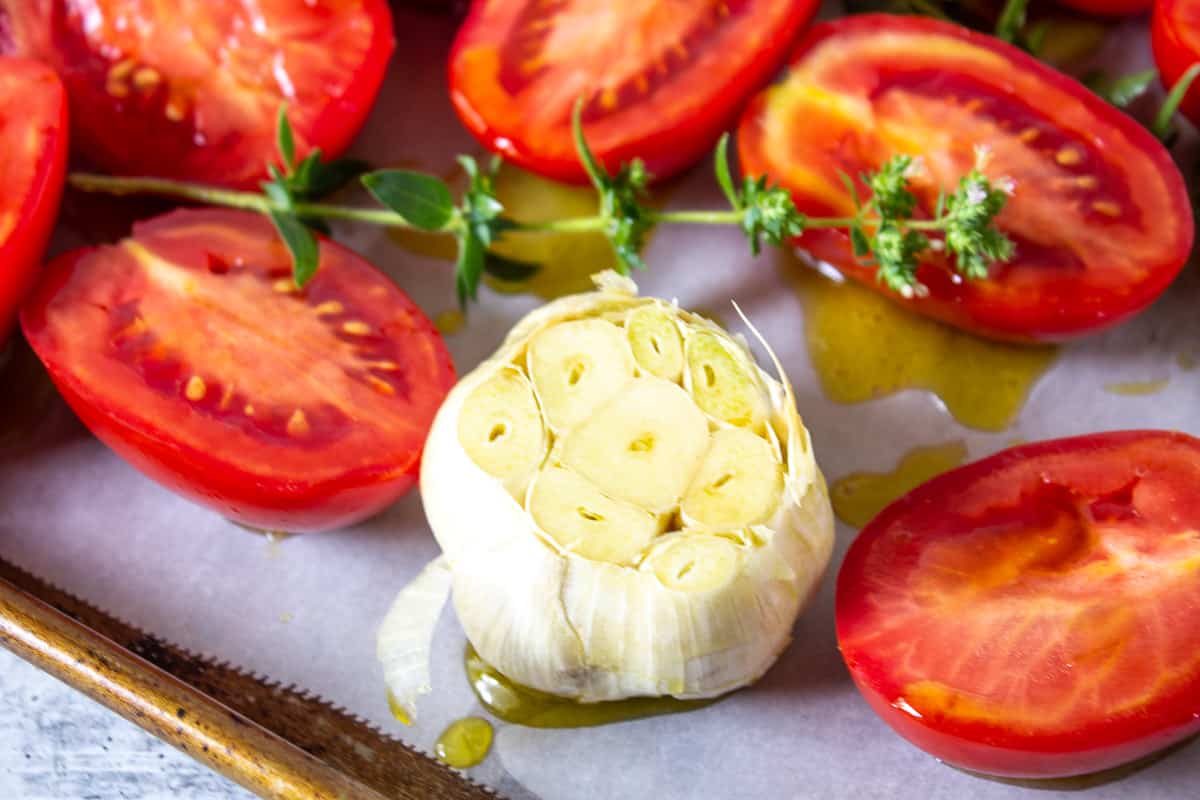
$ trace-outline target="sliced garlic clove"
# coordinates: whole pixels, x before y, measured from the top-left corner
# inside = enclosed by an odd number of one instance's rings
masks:
[[[634,376],[635,364],[622,329],[613,323],[598,319],[583,319],[564,322],[541,330],[530,341],[527,354],[528,370],[549,425],[553,430],[564,430],[584,420]]]
[[[626,330],[633,355],[639,366],[651,375],[677,383],[681,378],[683,366],[683,342],[675,316],[657,304],[649,304],[636,309],[630,313],[626,323]]]
[[[377,638],[377,657],[383,668],[385,682],[391,695],[394,708],[404,713],[406,725],[417,720],[416,702],[419,696],[431,692],[430,667],[433,634],[450,591],[452,575],[444,556],[431,561],[398,595],[380,627]]]
[[[606,496],[592,483],[565,467],[549,467],[537,475],[530,486],[527,507],[535,523],[564,551],[595,561],[624,565],[634,564],[642,552],[660,531],[660,523],[657,517],[632,504]]]
[[[730,428],[716,431],[712,436],[711,444],[692,483],[682,500],[681,511],[685,525],[714,530],[736,530],[768,521],[780,502],[784,484],[783,465],[777,460],[772,443],[742,428]]]
[[[666,512],[677,503],[691,481],[708,446],[709,434],[706,418],[679,385],[654,377],[641,377],[628,383],[590,418],[565,435],[561,453],[562,462],[598,486],[604,493],[637,505],[653,513]]]
[[[685,349],[687,364],[687,385],[697,405],[710,417],[733,426],[746,428],[757,432],[761,430],[768,413],[768,398],[758,379],[757,370],[737,349],[731,340],[707,328],[691,331],[686,340]]]
[[[653,573],[664,587],[673,591],[689,593],[711,592],[724,587],[738,575],[743,551],[728,539],[714,535],[682,533],[671,537],[657,546],[642,562],[641,569]]]
[[[477,386],[465,399],[458,417],[457,428],[459,442],[475,464],[490,475],[502,481],[511,492],[520,494],[532,474],[542,462],[547,445],[547,438],[540,411],[530,383],[520,371],[506,366]]]

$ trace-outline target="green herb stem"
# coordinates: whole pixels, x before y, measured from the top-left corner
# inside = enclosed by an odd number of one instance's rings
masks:
[[[369,209],[322,203],[296,202],[289,206],[273,201],[262,193],[226,189],[174,180],[148,177],[120,177],[76,172],[69,175],[69,182],[72,187],[85,192],[98,192],[117,195],[149,194],[262,213],[290,211],[300,216],[353,221],[393,227],[413,227],[403,217],[387,209]],[[447,225],[444,231],[451,232],[453,226]]]

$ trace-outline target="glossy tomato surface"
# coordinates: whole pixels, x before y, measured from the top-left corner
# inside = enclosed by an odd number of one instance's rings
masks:
[[[539,0],[476,0],[456,39],[449,66],[453,105],[466,126],[485,146],[524,167],[554,179],[578,182],[587,181],[571,139],[571,112],[578,98],[583,98],[582,119],[590,148],[611,171],[637,156],[654,176],[664,179],[697,161],[733,121],[749,94],[773,75],[795,36],[816,11],[817,0],[638,0],[608,3],[580,0],[546,3]]]
[[[751,101],[738,129],[741,160],[746,174],[766,174],[791,190],[800,210],[815,215],[850,215],[855,207],[840,175],[873,170],[896,153],[920,156],[920,166],[909,180],[920,200],[917,217],[932,216],[939,190],[951,191],[976,162],[976,147],[983,144],[992,155],[984,172],[993,178],[1010,177],[1016,190],[996,222],[1017,245],[1012,261],[993,267],[987,280],[963,282],[941,254],[930,254],[917,272],[929,295],[904,300],[892,291],[886,294],[918,312],[990,337],[1020,341],[1068,339],[1119,323],[1149,305],[1172,281],[1186,261],[1194,239],[1192,214],[1184,182],[1166,150],[1142,126],[1071,79],[997,39],[929,18],[861,14],[816,26],[800,41],[785,77]],[[803,249],[867,285],[879,288],[873,267],[855,258],[845,229],[808,231],[798,242]]]
[[[0,57],[0,349],[15,323],[17,307],[33,283],[58,210],[63,185],[67,148],[67,101],[62,85],[51,69],[32,61]]]
[[[1200,440],[1179,433],[1136,431],[1105,433],[1020,446],[935,478],[885,509],[857,536],[838,576],[836,613],[839,645],[852,677],[873,709],[901,735],[937,757],[960,767],[1003,776],[1050,777],[1095,772],[1147,755],[1200,730]]]
[[[77,250],[54,260],[21,313],[23,331],[66,400],[98,437],[139,469],[172,489],[239,522],[268,530],[301,531],[338,527],[366,517],[395,500],[413,484],[424,439],[438,405],[455,380],[452,365],[440,335],[410,299],[385,276],[347,248],[322,239],[319,270],[303,291],[291,284],[289,255],[267,219],[251,213],[225,210],[176,211],[135,226],[133,236],[115,245]]]
[[[57,70],[65,82],[72,105],[75,149],[99,167],[120,174],[153,175],[246,187],[265,175],[267,162],[277,161],[274,139],[276,114],[286,102],[301,156],[317,145],[329,156],[342,152],[362,125],[378,91],[393,45],[391,16],[386,0],[105,0],[0,0],[0,37],[9,51],[43,60]]]
[[[1099,16],[1114,17],[1134,15],[1149,11],[1155,0],[1056,0],[1059,4],[1082,12]]]
[[[1174,85],[1188,68],[1200,61],[1200,0],[1155,0],[1151,25],[1151,38],[1154,55],[1163,85],[1168,88]],[[1194,123],[1200,123],[1200,86],[1193,84],[1181,105],[1181,110]]]

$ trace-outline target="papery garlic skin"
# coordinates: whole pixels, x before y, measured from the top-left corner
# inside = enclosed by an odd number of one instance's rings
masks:
[[[790,640],[794,621],[820,581],[833,549],[833,522],[827,492],[789,388],[756,366],[746,349],[713,323],[657,299],[637,297],[631,282],[613,277],[604,278],[595,292],[563,298],[535,311],[519,323],[496,354],[463,378],[447,397],[434,422],[422,457],[421,492],[426,514],[451,570],[454,606],[464,630],[481,657],[513,680],[535,689],[588,702],[647,695],[699,698],[715,696],[752,683],[770,667]],[[570,430],[545,426],[546,447],[539,469],[558,469],[578,430],[628,393],[657,388],[668,374],[686,391],[698,367],[673,351],[678,345],[661,325],[661,314],[673,320],[685,348],[693,335],[708,349],[716,342],[748,370],[747,386],[739,386],[736,405],[706,402],[706,408],[746,410],[735,417],[766,440],[781,463],[782,485],[768,475],[777,503],[756,497],[754,508],[770,515],[738,530],[710,530],[678,510],[703,462],[714,432],[732,427],[728,420],[688,410],[666,421],[651,419],[613,431],[615,446],[635,451],[673,444],[669,462],[688,474],[631,469],[583,477],[623,504],[629,499],[661,522],[657,536],[622,505],[623,519],[637,520],[637,534],[622,531],[613,548],[592,548],[622,563],[593,560],[564,549],[564,536],[541,530],[527,507],[536,473],[488,474],[460,439],[460,418],[473,391],[499,373],[527,365],[529,341],[563,322],[596,319],[622,325],[639,309],[639,326],[662,334],[655,354],[672,347],[648,369],[639,365],[632,377],[624,376],[624,362],[603,368],[626,384],[605,389],[609,397],[581,421],[570,416]],[[609,520],[572,497],[537,518],[554,519],[575,510],[602,528]],[[512,434],[539,441],[541,436],[497,426],[489,433],[498,441]],[[467,445],[477,451],[485,444],[473,439]],[[467,415],[484,413],[471,406]],[[572,485],[560,475],[558,485]]]

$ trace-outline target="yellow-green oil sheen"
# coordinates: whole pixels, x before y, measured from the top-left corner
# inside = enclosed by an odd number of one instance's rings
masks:
[[[953,441],[941,444],[917,447],[904,454],[895,469],[889,472],[854,472],[835,481],[831,486],[830,497],[833,508],[838,518],[850,525],[860,528],[864,526],[889,504],[930,479],[962,464],[967,458],[967,450],[963,441]]]
[[[512,681],[483,660],[469,644],[466,649],[464,662],[470,684],[481,704],[497,718],[511,723],[538,728],[569,728],[594,726],[698,709],[714,703],[715,699],[695,700],[680,700],[668,697],[648,697],[593,703],[582,703],[524,687]]]
[[[803,304],[805,331],[811,361],[826,395],[833,401],[846,404],[859,403],[909,389],[923,389],[938,395],[951,415],[965,426],[984,431],[1001,431],[1012,425],[1035,383],[1056,359],[1056,347],[1023,345],[989,341],[915,314],[875,292],[850,282],[838,283],[825,277],[787,253],[781,258],[783,275],[793,284]]]

